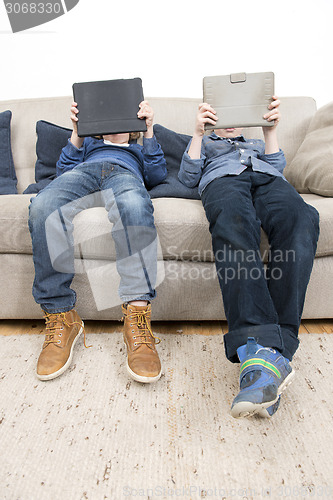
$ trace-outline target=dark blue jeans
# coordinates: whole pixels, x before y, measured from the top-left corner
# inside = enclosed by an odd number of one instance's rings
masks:
[[[106,162],[83,163],[55,179],[32,200],[30,207],[29,228],[31,233],[35,274],[33,293],[35,300],[47,312],[52,313],[69,311],[75,306],[76,294],[71,285],[76,269],[74,257],[73,218],[83,210],[97,206],[104,206],[108,213],[108,218],[112,224],[110,228],[115,245],[117,270],[120,276],[119,294],[121,301],[126,302],[134,300],[152,300],[156,294],[155,288],[157,267],[157,232],[154,224],[153,207],[149,194],[140,179],[126,168]],[[99,269],[93,269],[94,273],[99,273]],[[107,268],[101,267],[102,272]],[[88,258],[87,265],[91,263]]]
[[[238,363],[237,348],[247,342],[248,337],[254,337],[260,345],[278,349],[284,356],[291,360],[299,344],[298,333],[306,292],[313,264],[319,233],[319,216],[315,208],[305,203],[301,197],[291,185],[282,178],[256,172],[249,168],[240,174],[218,178],[208,184],[202,194],[202,200],[210,227],[216,267],[229,329],[224,339],[227,359]],[[270,243],[267,270],[263,265],[259,250],[260,246],[261,226],[266,233]]]

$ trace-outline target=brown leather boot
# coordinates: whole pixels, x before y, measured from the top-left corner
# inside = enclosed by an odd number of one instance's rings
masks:
[[[46,324],[46,330],[45,339],[37,365],[37,377],[44,381],[53,379],[61,375],[70,365],[72,358],[75,344],[82,332],[84,332],[84,323],[74,309],[68,312],[50,314],[45,312],[44,316]]]
[[[156,350],[155,343],[159,343],[160,339],[154,336],[151,329],[151,305],[143,306],[137,306],[130,304],[124,304],[122,307],[124,323],[124,341],[127,348],[127,368],[128,372],[134,380],[145,383],[149,383],[157,381],[161,375],[161,365],[158,354]]]

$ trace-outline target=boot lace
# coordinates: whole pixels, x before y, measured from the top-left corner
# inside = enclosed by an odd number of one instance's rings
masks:
[[[162,341],[160,338],[154,335],[149,324],[149,321],[147,317],[149,313],[148,309],[147,311],[134,311],[129,314],[129,318],[131,322],[136,322],[139,329],[140,333],[133,337],[136,341],[136,345],[146,344],[149,348],[151,344],[151,339],[154,339],[154,344],[158,344]]]
[[[56,330],[62,330],[64,325],[71,327],[75,325],[82,327],[81,323],[76,321],[72,322],[68,322],[66,318],[66,313],[48,313],[44,312],[44,317],[46,325],[46,331],[44,344],[44,348],[51,344],[58,344],[61,342],[55,339]],[[84,344],[85,348],[89,348],[93,345],[87,346],[86,343],[86,334],[85,329],[83,326],[84,340]],[[61,332],[58,336],[62,336]]]

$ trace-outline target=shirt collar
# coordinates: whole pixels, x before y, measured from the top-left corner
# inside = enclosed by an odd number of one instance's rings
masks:
[[[129,143],[114,143],[105,139],[102,141],[107,145],[117,146],[121,147],[119,146],[128,147],[129,145]]]
[[[209,137],[214,140],[227,140],[227,141],[232,143],[236,141],[239,142],[246,142],[246,140],[243,135],[238,136],[233,138],[226,138],[218,136],[215,132],[214,130],[210,135]]]

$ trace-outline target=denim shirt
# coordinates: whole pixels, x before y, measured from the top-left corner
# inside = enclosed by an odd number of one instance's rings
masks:
[[[281,148],[278,152],[270,154],[265,154],[265,144],[263,140],[247,139],[241,136],[232,139],[219,137],[214,131],[210,136],[203,137],[200,159],[191,159],[188,153],[191,142],[189,143],[183,156],[178,176],[180,181],[188,187],[193,187],[198,186],[198,190],[200,195],[208,184],[216,178],[228,175],[238,175],[248,167],[252,167],[254,171],[282,177],[286,181],[282,173],[286,164],[285,156]]]

